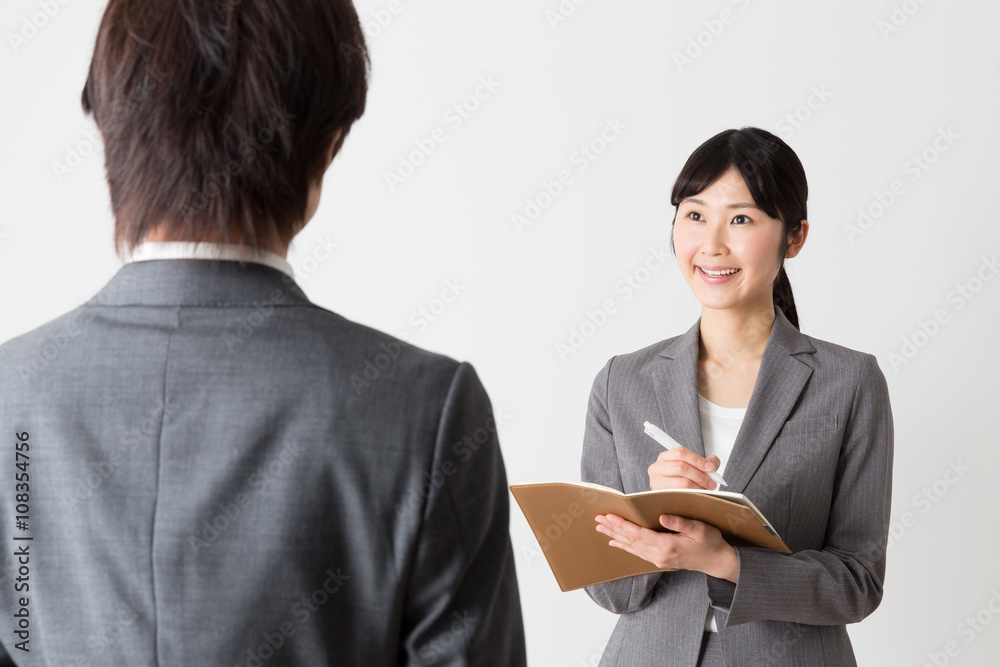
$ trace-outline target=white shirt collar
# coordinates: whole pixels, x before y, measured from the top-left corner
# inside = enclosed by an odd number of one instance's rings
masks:
[[[139,261],[169,259],[197,259],[240,260],[241,246],[234,244],[182,242],[144,241],[134,249],[126,263]],[[294,280],[294,272],[292,267],[285,259],[273,252],[265,250],[260,250],[246,257],[246,261],[266,265],[281,271]]]

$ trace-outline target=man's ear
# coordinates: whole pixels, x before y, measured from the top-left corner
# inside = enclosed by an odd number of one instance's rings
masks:
[[[338,128],[334,134],[331,142],[328,148],[326,164],[327,168],[331,164],[333,159],[335,150],[340,142],[343,135],[343,128]]]
[[[803,218],[798,234],[789,236],[785,258],[794,258],[800,251],[805,242],[808,235],[809,225],[808,221]]]

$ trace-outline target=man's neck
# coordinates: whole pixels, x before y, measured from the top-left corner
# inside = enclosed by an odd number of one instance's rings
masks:
[[[145,241],[154,242],[196,242],[192,239],[190,239],[168,236],[163,226],[151,228],[145,237]],[[261,247],[262,250],[266,250],[275,254],[284,259],[287,259],[288,248],[288,244],[282,244],[275,233],[272,233],[268,239],[266,244]],[[218,241],[212,240],[202,242],[213,243],[218,243]]]

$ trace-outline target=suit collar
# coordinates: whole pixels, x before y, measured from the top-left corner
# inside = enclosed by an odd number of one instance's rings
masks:
[[[801,357],[816,351],[807,337],[796,329],[779,309],[775,309],[775,317],[745,416],[724,472],[729,485],[724,490],[742,493],[791,411],[812,373],[812,368]],[[653,372],[654,386],[665,431],[688,449],[705,456],[698,401],[698,363],[700,318],[686,333],[666,342],[659,354],[660,360]]]
[[[253,306],[268,302],[277,305],[307,305],[311,303],[299,285],[289,276],[275,268],[257,263],[246,263],[242,268],[237,261],[201,259],[160,259],[126,263],[97,294],[87,302],[85,306],[223,306],[242,305]]]

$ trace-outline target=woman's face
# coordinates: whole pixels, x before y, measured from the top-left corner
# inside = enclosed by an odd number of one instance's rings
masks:
[[[738,171],[731,166],[722,176],[701,192],[680,202],[673,227],[673,237],[676,255],[680,269],[691,289],[704,307],[715,309],[736,309],[748,312],[769,308],[773,302],[772,287],[780,266],[779,255],[783,226],[780,220],[769,216],[758,208]],[[798,252],[796,246],[789,256]]]

